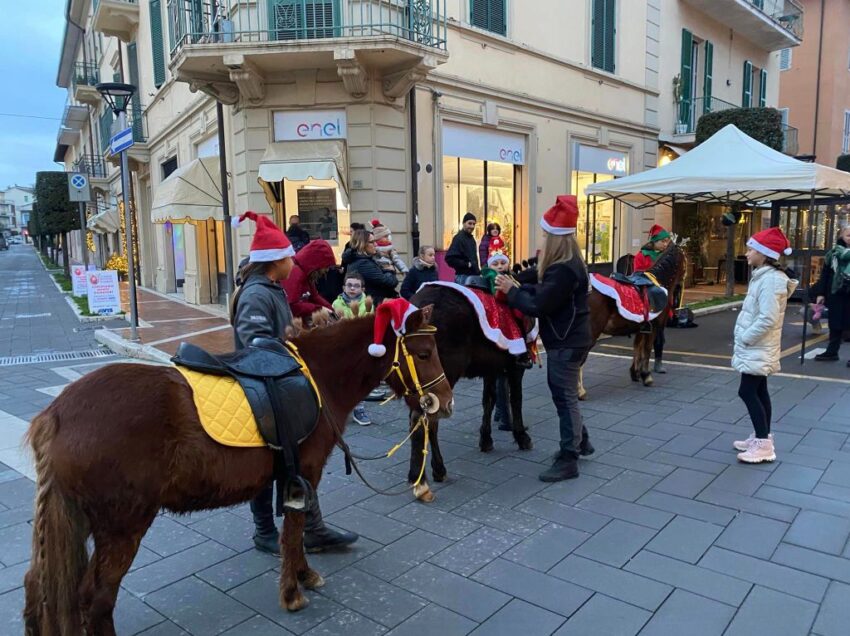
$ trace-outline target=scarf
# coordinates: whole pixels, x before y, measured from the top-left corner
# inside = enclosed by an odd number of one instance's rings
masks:
[[[826,255],[825,260],[831,265],[833,272],[830,294],[836,294],[841,290],[845,280],[850,279],[850,248],[844,246],[837,243]]]

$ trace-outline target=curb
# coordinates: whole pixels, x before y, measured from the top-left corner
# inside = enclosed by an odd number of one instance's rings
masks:
[[[702,316],[740,308],[743,304],[743,300],[739,301],[736,301],[693,310],[694,316]]]
[[[170,355],[151,346],[139,343],[134,343],[127,340],[115,333],[102,327],[94,332],[95,339],[117,354],[127,357],[161,363],[171,364],[170,359]]]
[[[113,315],[100,315],[86,316],[81,313],[80,309],[74,301],[72,297],[74,293],[63,290],[56,281],[52,274],[56,272],[62,272],[62,270],[47,270],[51,281],[59,292],[65,299],[69,306],[75,314],[79,322],[84,323],[106,322],[118,319],[126,320],[129,325],[129,318],[125,312]]]

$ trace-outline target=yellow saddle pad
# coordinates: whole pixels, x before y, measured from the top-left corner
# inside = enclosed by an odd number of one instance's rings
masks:
[[[231,377],[200,373],[177,365],[176,370],[186,379],[193,391],[193,399],[204,429],[212,439],[223,445],[237,447],[262,447],[267,445],[259,432],[250,406],[239,383]]]

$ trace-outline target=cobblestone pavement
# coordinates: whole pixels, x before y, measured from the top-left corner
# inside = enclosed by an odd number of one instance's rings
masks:
[[[736,395],[737,375],[721,369],[671,364],[652,389],[629,382],[624,359],[593,355],[585,375],[591,398],[581,406],[598,452],[583,462],[578,480],[548,485],[536,479],[556,447],[556,427],[543,371],[527,373],[524,412],[536,445],[534,451],[518,452],[507,433],[495,432],[496,451],[484,455],[477,451],[479,384],[465,381],[456,386],[457,413],[439,432],[450,478],[436,487],[437,501],[427,506],[407,496],[381,497],[345,474],[339,455],[330,459],[319,493],[328,522],[359,532],[362,538],[350,551],[310,556],[310,562],[328,581],[303,612],[288,614],[277,605],[277,560],[252,550],[250,514],[246,506],[186,516],[161,515],[149,532],[120,594],[115,616],[119,634],[346,634],[524,634],[592,635],[635,634],[731,634],[846,635],[850,618],[850,384],[785,377],[771,378],[779,461],[768,466],[737,465],[730,441],[749,434],[749,422]],[[0,465],[0,623],[5,634],[21,633],[22,581],[29,557],[33,485],[17,450],[17,466]],[[99,360],[0,367],[0,448],[10,448],[26,423],[67,381],[104,363]],[[406,430],[406,415],[396,406],[368,406],[377,425],[349,430],[347,437],[354,450],[372,454],[388,449]],[[406,453],[363,466],[378,487],[402,486],[408,469]]]

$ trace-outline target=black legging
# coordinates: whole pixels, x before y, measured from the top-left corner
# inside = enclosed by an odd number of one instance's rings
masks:
[[[767,376],[759,376],[747,374],[742,374],[738,395],[744,402],[748,410],[757,438],[764,439],[769,436],[772,413],[771,402],[767,387]]]
[[[657,328],[654,343],[654,356],[655,360],[661,360],[663,355],[663,351],[666,341],[664,333],[664,327]]]

